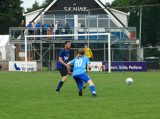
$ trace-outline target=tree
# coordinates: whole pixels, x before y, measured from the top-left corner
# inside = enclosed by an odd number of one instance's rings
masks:
[[[22,11],[23,13],[23,9],[20,5],[22,4],[22,1],[20,0],[1,0],[0,3],[0,34],[8,34],[9,32],[9,27],[15,27],[19,26],[19,25],[21,22],[23,18]]]
[[[32,8],[27,8],[27,12],[30,12],[38,9],[41,8],[41,7],[37,1],[35,1],[35,2],[32,6]]]
[[[47,7],[53,0],[46,0],[41,4],[43,5],[38,5],[40,4],[36,1],[38,0],[36,0],[34,4],[33,4],[31,8],[27,8],[27,12],[30,12],[38,9]]]
[[[111,5],[108,1],[105,5],[107,7],[111,7]]]
[[[129,26],[135,26],[137,29],[137,36],[139,35],[140,19],[140,6],[142,6],[142,43],[143,46],[155,46],[159,44],[160,44],[160,11],[160,6],[143,6],[144,5],[149,5],[160,4],[160,1],[158,0],[115,0],[112,4],[111,6],[116,8],[125,12],[127,11],[130,12],[129,22]]]
[[[43,4],[42,3],[42,7],[46,7],[52,2],[54,1],[52,0],[45,0]]]

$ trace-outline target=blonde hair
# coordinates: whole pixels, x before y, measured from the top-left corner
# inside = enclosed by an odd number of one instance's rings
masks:
[[[80,48],[79,50],[78,48],[78,53],[77,57],[79,57],[84,56],[85,52],[85,49],[84,48]]]

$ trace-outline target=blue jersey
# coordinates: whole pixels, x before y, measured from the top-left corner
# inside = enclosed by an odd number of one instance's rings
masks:
[[[45,29],[48,29],[48,24],[47,23],[43,25],[44,30]]]
[[[28,28],[32,28],[32,24],[30,22],[27,26]]]
[[[59,58],[60,56],[65,63],[68,63],[70,58],[71,52],[71,50],[61,49],[63,50],[60,50]],[[58,61],[57,68],[60,69],[62,68],[63,64],[60,64],[62,63]]]
[[[41,27],[41,24],[39,23],[38,23],[34,26],[38,29],[42,28]]]
[[[89,57],[84,56],[82,57],[78,57],[77,59],[77,57],[73,59],[70,63],[73,65],[74,65],[73,72],[73,76],[85,73],[86,71],[86,65],[90,64],[90,62],[88,58]]]

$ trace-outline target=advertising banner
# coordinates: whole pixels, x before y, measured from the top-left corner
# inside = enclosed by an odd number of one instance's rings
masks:
[[[147,63],[145,62],[112,62],[111,65],[111,70],[114,71],[134,71],[132,72],[136,71],[134,72],[139,71],[147,71]],[[108,62],[103,62],[103,67],[104,65],[106,72],[108,69]]]
[[[92,65],[91,70],[92,71],[101,71],[102,63],[103,62],[91,62],[91,67]]]
[[[23,61],[10,61],[9,64],[9,71],[25,71],[25,62]],[[37,71],[37,62],[27,62],[27,65],[28,71]]]

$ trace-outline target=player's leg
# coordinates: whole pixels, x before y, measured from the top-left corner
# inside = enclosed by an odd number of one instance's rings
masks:
[[[82,96],[83,85],[83,81],[81,80],[79,76],[74,76],[73,79],[74,77],[75,81],[77,84],[79,90],[78,94],[80,95],[78,96]]]
[[[92,96],[96,96],[96,93],[94,84],[92,80],[90,78],[90,81],[89,79],[87,83],[89,84],[91,93],[92,93]]]
[[[87,74],[82,74],[81,78],[84,82],[88,83],[89,87],[90,85],[90,90],[93,96],[97,96],[96,95],[95,87],[93,82]]]
[[[66,68],[62,68],[61,70],[60,68],[60,73],[62,77],[62,78],[58,84],[56,90],[57,93],[60,92],[61,87],[63,86],[64,82],[66,82],[67,78],[67,73],[68,73]]]
[[[82,80],[78,80],[79,88],[79,96],[80,96],[84,95],[82,94],[83,92],[82,93],[83,88],[83,84],[84,84]]]

